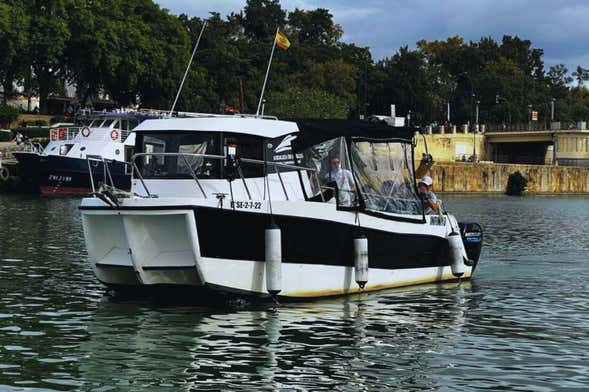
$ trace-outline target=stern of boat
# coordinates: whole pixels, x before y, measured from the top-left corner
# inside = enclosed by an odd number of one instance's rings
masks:
[[[81,207],[83,226],[89,261],[97,278],[107,286],[173,285],[200,286],[204,284],[198,269],[197,258],[199,253],[194,214],[191,209],[170,209],[112,208],[97,198],[87,198],[82,201]]]

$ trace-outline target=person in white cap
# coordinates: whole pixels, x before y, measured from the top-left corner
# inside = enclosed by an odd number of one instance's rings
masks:
[[[438,199],[434,192],[431,189],[433,182],[432,178],[428,176],[424,176],[418,183],[418,194],[422,201],[426,214],[431,214],[439,212],[439,206]]]

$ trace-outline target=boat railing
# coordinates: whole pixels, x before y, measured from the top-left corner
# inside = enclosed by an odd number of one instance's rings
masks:
[[[140,157],[157,156],[172,156],[181,157],[204,198],[208,198],[199,178],[194,169],[186,157],[219,160],[231,159],[235,162],[234,166],[243,184],[250,201],[252,197],[241,166],[242,163],[248,164],[261,165],[265,167],[264,173],[267,173],[267,166],[273,167],[279,179],[286,200],[289,200],[289,198],[285,183],[280,168],[301,171],[306,171],[317,177],[317,173],[315,169],[301,166],[287,164],[283,163],[260,160],[219,155],[191,153],[177,153],[155,152],[137,153],[132,156],[130,162],[133,168],[133,173],[137,173],[142,185],[149,197],[151,194],[146,185],[143,177],[136,163],[136,159]]]
[[[90,179],[93,194],[97,193],[96,192],[96,187],[94,179],[94,176],[92,168],[92,162],[102,163],[103,169],[103,180],[106,184],[110,180],[110,186],[115,188],[114,182],[112,176],[109,165],[113,160],[106,159],[99,155],[86,155],[86,157]]]
[[[24,150],[26,152],[30,152],[34,153],[41,154],[44,152],[44,148],[42,144],[38,142],[29,141],[25,141],[25,145]]]

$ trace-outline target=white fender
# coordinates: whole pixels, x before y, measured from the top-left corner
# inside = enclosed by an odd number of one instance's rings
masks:
[[[369,261],[368,254],[368,239],[364,236],[361,236],[354,238],[354,259],[355,275],[355,279],[360,288],[364,288],[368,280]]]
[[[282,281],[281,264],[282,260],[281,251],[281,229],[276,225],[272,223],[265,231],[265,251],[266,287],[269,294],[276,295],[281,291]]]
[[[459,278],[465,273],[466,267],[464,263],[464,249],[461,236],[458,232],[453,231],[449,234],[447,238],[449,247],[449,254],[451,262],[451,269],[453,275]]]

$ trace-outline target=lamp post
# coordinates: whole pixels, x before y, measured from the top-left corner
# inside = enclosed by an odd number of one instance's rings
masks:
[[[555,112],[555,103],[556,99],[554,98],[552,98],[551,101],[551,122],[554,122]]]
[[[532,126],[532,104],[528,104],[528,130],[531,130]]]
[[[476,136],[479,126],[479,110],[480,100],[476,100],[475,118],[475,122],[473,132],[473,163],[477,161],[476,154]],[[474,93],[473,96],[474,98]]]

